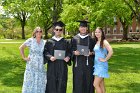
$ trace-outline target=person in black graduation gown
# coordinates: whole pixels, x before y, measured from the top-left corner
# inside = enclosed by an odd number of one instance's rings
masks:
[[[72,46],[71,47],[73,55],[72,57],[73,65],[73,93],[94,93],[93,80],[94,79],[93,74],[93,65],[94,61],[93,63],[94,56],[93,49],[95,45],[95,43],[94,39],[91,38],[88,34],[87,29],[88,31],[88,26],[87,21],[77,21],[80,22],[79,31],[81,32],[79,33],[75,36],[72,38],[71,43]],[[80,51],[77,50],[77,45],[79,45],[88,46],[89,50],[89,56],[80,55]]]
[[[47,63],[48,63],[47,66],[47,80],[46,93],[66,93],[67,85],[67,80],[68,70],[67,65],[70,65],[70,62],[71,54],[69,42],[67,41],[62,37],[61,36],[63,32],[64,23],[61,21],[59,21],[55,23],[54,24],[53,30],[55,35],[52,38],[48,40],[47,41],[44,47],[44,57]],[[56,59],[55,55],[54,57],[54,51],[57,50],[64,50],[65,52],[65,58],[63,59]]]

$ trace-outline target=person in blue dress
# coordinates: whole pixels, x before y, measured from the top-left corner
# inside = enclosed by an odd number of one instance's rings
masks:
[[[22,56],[23,60],[27,61],[26,62],[26,68],[24,74],[24,80],[23,82],[22,93],[45,93],[46,85],[46,71],[44,65],[43,58],[44,42],[42,38],[42,29],[40,27],[36,27],[33,33],[33,37],[28,39],[19,47],[21,56]],[[28,57],[25,56],[24,51],[24,49],[27,47],[29,47],[29,53]]]
[[[102,28],[98,27],[97,27],[94,34],[95,34],[96,46],[95,44],[94,50],[95,54],[94,63],[94,71],[93,75],[95,76],[94,79],[93,85],[94,85],[96,92],[97,93],[105,93],[105,91],[104,78],[109,78],[108,69],[108,61],[111,57],[113,53],[113,52],[112,48],[108,42],[105,38],[105,35]]]

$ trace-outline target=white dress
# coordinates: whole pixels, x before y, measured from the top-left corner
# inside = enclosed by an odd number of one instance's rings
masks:
[[[24,75],[23,87],[22,88],[22,93],[45,93],[46,85],[46,71],[44,65],[43,58],[44,42],[41,38],[41,40],[39,44],[37,43],[36,38],[30,38],[24,42],[24,46],[25,45],[29,47],[29,55],[30,61],[29,61],[26,63],[26,67]]]

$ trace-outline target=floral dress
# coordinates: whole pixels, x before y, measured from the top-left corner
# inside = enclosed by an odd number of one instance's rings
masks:
[[[24,46],[25,45],[29,47],[29,55],[28,55],[30,59],[30,61],[27,61],[26,66],[25,72],[24,75],[24,79],[23,84],[22,93],[45,93],[46,85],[46,71],[44,66],[43,57],[44,43],[45,42],[41,39],[40,43],[37,43],[36,38],[30,38],[24,42]]]

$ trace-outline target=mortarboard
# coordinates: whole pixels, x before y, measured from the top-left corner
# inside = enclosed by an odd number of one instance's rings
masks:
[[[79,26],[85,27],[89,26],[87,24],[90,22],[83,20],[79,21],[81,20],[78,21],[76,22],[80,22]]]
[[[59,21],[54,23],[53,22],[54,27],[58,26],[63,27],[66,25],[61,21]]]

